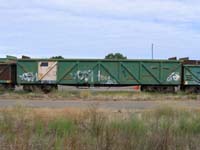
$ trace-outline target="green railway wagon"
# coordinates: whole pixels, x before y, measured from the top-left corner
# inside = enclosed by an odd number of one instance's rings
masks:
[[[184,70],[183,68],[184,76],[184,81],[183,85],[184,89],[185,90],[189,92],[200,92],[200,65],[185,65],[183,66]]]
[[[151,86],[177,86],[181,84],[181,62],[177,61],[161,60],[119,60],[79,59],[64,59],[60,60],[50,59],[20,59],[17,63],[17,80],[18,84],[27,85],[38,85],[42,84],[51,85],[65,85],[80,86],[84,85],[91,86],[121,86],[140,85],[144,87]]]

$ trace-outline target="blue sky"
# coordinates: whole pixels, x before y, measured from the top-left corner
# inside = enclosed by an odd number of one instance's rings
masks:
[[[130,58],[151,58],[150,47],[151,49],[151,43],[155,43],[155,58],[166,58],[174,56],[181,57],[189,56],[193,59],[200,59],[200,1],[194,0],[8,0],[0,0],[0,57],[7,55],[14,55],[19,57],[22,55],[28,55],[34,57],[48,57],[57,55],[61,55],[67,58],[102,58],[107,54],[111,52],[118,52],[122,53]]]

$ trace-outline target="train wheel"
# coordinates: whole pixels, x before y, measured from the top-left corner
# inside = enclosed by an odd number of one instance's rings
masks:
[[[0,86],[0,90],[3,91],[13,91],[15,89],[15,85],[11,84],[1,84]]]
[[[5,85],[1,84],[0,87],[0,91],[5,91],[6,89]]]
[[[30,85],[23,85],[23,90],[27,92],[31,92],[31,90],[29,86]]]
[[[58,89],[57,85],[43,85],[41,88],[41,90],[45,93],[49,93],[53,91]]]
[[[160,92],[167,93],[175,93],[175,87],[173,86],[163,86],[162,85],[161,90]]]
[[[4,91],[7,90],[11,91],[15,90],[15,85],[13,84],[1,84],[0,86],[0,90]]]
[[[188,86],[184,88],[184,91],[189,94],[190,93],[194,93],[195,89],[194,91],[194,87],[190,87]]]
[[[200,86],[196,87],[197,89],[197,93],[200,93]]]
[[[175,87],[173,86],[142,86],[141,89],[141,91],[146,92],[154,92],[169,93],[174,93],[175,91]]]
[[[153,86],[141,86],[141,91],[146,92],[156,92],[157,91],[157,87]]]
[[[200,93],[200,87],[198,86],[188,86],[184,88],[184,91],[187,93]]]
[[[41,87],[38,85],[23,85],[23,90],[27,92],[40,92],[41,91]]]

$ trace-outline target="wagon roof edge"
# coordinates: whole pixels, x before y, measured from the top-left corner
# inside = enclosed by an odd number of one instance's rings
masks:
[[[179,60],[175,60],[159,59],[153,59],[155,60],[149,59],[126,59],[128,60],[120,59],[116,60],[106,59],[81,59],[79,58],[75,59],[77,58],[71,59],[52,59],[38,58],[34,58],[32,59],[18,59],[18,61],[23,61],[21,62],[26,61],[61,61],[59,62],[66,61],[102,61],[109,62],[107,61],[112,62],[118,62],[122,61],[123,62],[138,61],[154,62],[175,62],[179,63],[177,62],[183,62]]]

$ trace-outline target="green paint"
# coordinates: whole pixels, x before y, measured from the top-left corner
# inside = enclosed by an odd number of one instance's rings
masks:
[[[20,76],[26,73],[31,73],[38,74],[38,62],[43,61],[57,61],[58,63],[57,77],[57,81],[51,84],[74,85],[78,85],[76,84],[85,85],[129,85],[179,85],[181,82],[181,68],[182,66],[180,61],[156,60],[107,60],[101,59],[103,60],[97,59],[64,59],[60,60],[40,59],[19,59],[17,63],[17,80],[19,84],[38,84],[41,82],[36,80],[32,82],[21,80]]]
[[[200,85],[200,66],[198,65],[185,65],[184,68],[184,84],[187,85]]]

